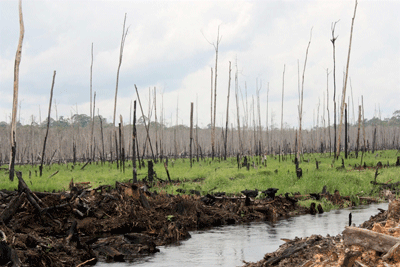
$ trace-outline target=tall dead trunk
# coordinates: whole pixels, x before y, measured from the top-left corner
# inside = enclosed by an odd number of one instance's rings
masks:
[[[356,153],[356,158],[358,158],[359,145],[360,137],[360,133],[361,117],[361,105],[359,105],[359,108],[358,123],[357,140],[356,143],[356,150],[355,155]]]
[[[213,158],[214,152],[214,137],[212,129],[213,129],[213,70],[211,66],[211,101],[210,105],[211,113],[210,111],[211,120],[210,124],[211,142],[211,150],[212,156]]]
[[[49,130],[50,122],[51,116],[50,118],[51,111],[51,107],[53,95],[54,82],[55,82],[56,71],[54,71],[52,83],[50,95],[49,105],[48,116],[46,132],[44,140],[42,155],[41,160],[41,164],[39,168],[40,176],[42,176],[43,162],[44,161],[46,144]]]
[[[93,140],[94,132],[94,120],[95,108],[95,104],[96,92],[94,93],[93,106],[93,112],[90,113],[94,115],[91,117],[92,121],[91,133],[91,137],[90,141],[91,145],[90,144],[91,150],[91,158],[93,163],[94,161],[95,156],[94,153],[94,144]]]
[[[94,110],[92,115],[92,75],[93,59],[93,44],[92,42],[91,49],[91,58],[90,75],[90,116],[92,119],[95,115],[94,114]]]
[[[134,102],[133,121],[132,141],[132,157],[133,175],[133,183],[135,183],[137,182],[137,178],[136,159],[136,151],[135,147],[136,141],[136,104],[136,99]]]
[[[156,156],[157,158],[159,154],[158,151],[158,124],[157,119],[156,102],[156,87],[154,87],[154,102],[155,118],[155,124],[156,128],[155,132],[156,148]]]
[[[139,107],[140,105],[142,115],[144,119],[144,121],[143,119],[145,127],[147,134],[147,139],[148,139],[151,150],[152,156],[154,162],[157,163],[157,159],[155,158],[151,142],[150,138],[148,125],[147,125],[144,114],[140,99],[137,87],[136,86],[135,84],[135,88],[137,95],[137,96],[139,103]]]
[[[214,141],[212,145],[213,146],[212,151],[212,159],[214,159],[214,153],[215,147],[214,149],[215,143],[215,131],[216,113],[216,106],[217,88],[217,75],[218,57],[218,52],[219,44],[221,40],[219,36],[219,25],[218,27],[217,41],[215,45],[214,43],[213,45],[215,49],[216,55],[215,63],[214,80],[214,108],[213,113],[214,111],[213,122],[212,130],[213,134],[213,139]]]
[[[114,107],[113,120],[113,127],[115,127],[116,112],[117,100],[118,87],[119,79],[119,75],[120,69],[122,62],[123,53],[125,41],[128,32],[128,28],[125,32],[126,14],[125,12],[122,36],[120,46],[119,62],[117,70],[116,86],[115,93]]]
[[[336,23],[340,21],[339,20],[334,23],[332,23],[331,27],[332,37],[331,41],[333,45],[333,62],[334,64],[333,69],[333,73],[334,91],[333,95],[334,113],[334,149],[336,149],[337,145],[337,125],[336,114],[337,116],[336,107],[336,69],[335,50],[335,42],[338,37],[337,35],[335,38],[334,34]],[[336,154],[335,152],[335,156],[336,158]]]
[[[229,118],[229,101],[230,93],[231,75],[231,63],[229,60],[229,75],[228,88],[227,103],[226,120],[225,136],[224,145],[224,160],[226,160],[227,156],[227,138]]]
[[[237,63],[236,61],[236,65],[235,82],[235,93],[236,101],[237,119],[238,134],[239,144],[239,150],[241,155],[243,155],[243,147],[241,139],[240,121],[239,105],[238,90],[238,74]]]
[[[348,125],[347,112],[348,114],[347,109],[347,105],[345,102],[345,109],[344,107],[345,113],[345,157],[347,160],[348,152]]]
[[[281,115],[281,134],[280,139],[281,139],[280,141],[282,149],[283,147],[283,111],[284,95],[284,85],[285,69],[285,64],[284,66],[282,82],[282,98]],[[281,151],[278,152],[281,154]]]
[[[193,134],[193,102],[191,102],[190,120],[190,166],[192,169],[192,150]]]
[[[357,4],[357,0],[355,2],[354,14],[352,20],[351,30],[350,37],[348,54],[347,61],[346,69],[346,73],[345,77],[343,90],[342,95],[342,102],[340,118],[339,134],[338,138],[337,151],[337,157],[339,157],[340,153],[340,142],[342,125],[343,117],[343,112],[345,100],[348,75],[349,64],[350,60],[350,56],[352,40],[353,29],[356,12]]]
[[[98,115],[100,122],[101,133],[102,149],[102,161],[105,162],[106,158],[105,160],[105,155],[104,140],[103,127],[102,123],[102,119],[99,114],[98,113]],[[99,113],[99,111],[97,112]]]
[[[11,123],[11,139],[10,137],[11,145],[11,150],[9,168],[9,178],[12,182],[14,178],[14,168],[16,152],[16,127],[17,121],[16,123],[17,110],[18,100],[19,78],[19,69],[21,58],[22,50],[22,46],[24,35],[24,26],[22,8],[22,4],[21,0],[19,0],[19,17],[20,31],[19,40],[18,44],[15,58],[14,73],[13,96],[12,120]]]
[[[302,121],[303,107],[303,103],[304,83],[304,77],[306,66],[308,54],[309,47],[311,42],[312,34],[312,29],[311,29],[309,42],[307,47],[306,52],[305,60],[303,69],[302,80],[301,95],[299,113],[299,130],[298,147],[297,156],[299,160],[300,158],[300,154],[302,154]]]

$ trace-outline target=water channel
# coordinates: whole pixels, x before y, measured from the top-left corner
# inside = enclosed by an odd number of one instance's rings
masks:
[[[349,212],[352,212],[352,220],[357,226],[379,212],[378,208],[387,210],[389,203],[381,203],[365,206],[359,206],[354,208],[338,210],[315,215],[303,215],[280,220],[276,222],[260,222],[241,225],[235,225],[219,227],[203,231],[195,231],[191,232],[191,238],[182,242],[178,245],[161,246],[159,253],[146,257],[131,263],[99,263],[95,266],[108,267],[145,266],[171,267],[186,266],[243,266],[243,260],[254,262],[261,260],[265,253],[272,252],[278,249],[280,245],[284,243],[281,238],[292,239],[296,237],[306,237],[315,234],[319,234],[323,236],[330,235],[336,235],[342,232],[348,223]]]

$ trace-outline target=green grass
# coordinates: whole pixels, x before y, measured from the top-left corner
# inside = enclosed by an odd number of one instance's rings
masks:
[[[188,159],[169,160],[169,170],[171,178],[181,182],[173,184],[164,184],[153,187],[153,190],[161,191],[177,195],[176,188],[199,190],[203,194],[222,191],[228,194],[238,194],[245,189],[253,189],[264,190],[271,187],[279,188],[278,194],[299,192],[301,194],[320,192],[325,184],[332,194],[337,188],[341,195],[352,196],[373,195],[378,192],[371,193],[375,187],[369,182],[374,180],[375,169],[361,170],[363,171],[353,170],[355,164],[360,165],[360,159],[350,158],[345,161],[345,169],[336,169],[341,166],[341,159],[333,162],[329,154],[305,154],[300,166],[303,170],[303,178],[297,179],[295,171],[294,158],[289,157],[284,161],[279,161],[278,157],[267,156],[267,167],[260,165],[256,169],[251,166],[249,171],[245,168],[237,168],[236,158],[230,158],[226,161],[214,160],[208,159],[194,163],[192,169]],[[27,165],[23,166],[16,166],[16,170],[21,171],[26,182],[33,191],[53,191],[68,190],[69,183],[72,179],[76,182],[91,182],[92,188],[101,185],[114,185],[115,181],[128,182],[132,177],[132,171],[131,162],[127,162],[125,173],[117,169],[115,164],[106,163],[102,167],[100,163],[87,165],[85,169],[81,170],[83,163],[76,165],[74,169],[70,168],[73,164],[63,165],[54,164],[50,166],[45,166],[42,178],[38,174],[38,166]],[[364,160],[368,166],[375,166],[379,160],[385,165],[388,161],[393,167],[398,151],[378,151],[373,156],[370,152],[364,155]],[[378,182],[386,182],[392,179],[392,183],[400,181],[399,168],[391,167],[379,170]],[[0,170],[0,189],[15,190],[18,185],[17,178],[10,182],[6,171]],[[163,164],[154,164],[157,177],[167,181],[167,176]],[[147,167],[137,171],[139,179],[143,179],[147,174]],[[316,158],[320,163],[317,171],[315,162]],[[257,157],[251,157],[249,162],[257,161]],[[48,178],[53,172],[60,171],[55,176]],[[31,171],[31,176],[29,179],[29,171]]]

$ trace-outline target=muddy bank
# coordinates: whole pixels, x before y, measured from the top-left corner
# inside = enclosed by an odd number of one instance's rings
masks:
[[[50,193],[31,192],[21,177],[20,178],[18,191],[0,191],[0,228],[2,237],[0,243],[0,265],[17,266],[75,266],[92,265],[99,261],[113,262],[118,261],[129,261],[135,258],[158,252],[157,246],[173,243],[190,237],[189,231],[217,226],[255,221],[276,219],[280,217],[309,212],[309,209],[298,206],[296,201],[287,197],[279,197],[256,200],[244,197],[171,195],[150,193],[145,184],[125,184],[117,182],[114,190],[109,186],[103,186],[93,189],[85,189],[84,185],[70,184],[71,192]]]
[[[306,238],[296,238],[292,240],[288,240],[276,251],[271,253],[267,253],[261,261],[254,263],[245,263],[245,267],[278,266],[343,266],[347,267],[356,266],[400,266],[400,250],[399,246],[400,238],[400,202],[397,200],[391,202],[387,211],[383,210],[359,226],[346,227],[342,233],[336,236],[330,236],[324,237],[316,234]]]

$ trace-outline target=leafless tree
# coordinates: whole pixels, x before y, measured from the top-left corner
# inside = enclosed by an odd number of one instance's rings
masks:
[[[9,179],[13,182],[14,174],[14,168],[16,152],[16,127],[17,121],[16,123],[17,109],[18,100],[19,78],[19,66],[21,61],[22,47],[23,40],[24,36],[24,26],[22,8],[22,4],[21,0],[19,0],[19,16],[20,32],[18,45],[15,58],[14,72],[13,97],[12,119],[11,122],[11,135],[10,139],[11,143],[11,150],[9,168]]]
[[[344,106],[346,93],[346,89],[348,76],[349,68],[350,56],[352,40],[353,30],[354,22],[356,14],[357,4],[357,0],[355,2],[354,14],[352,20],[351,30],[350,37],[349,46],[348,55],[347,59],[346,72],[343,90],[342,95],[342,101],[341,110],[340,121],[339,132],[337,148],[337,157],[339,157],[340,153],[340,142],[342,125],[343,117]]]

